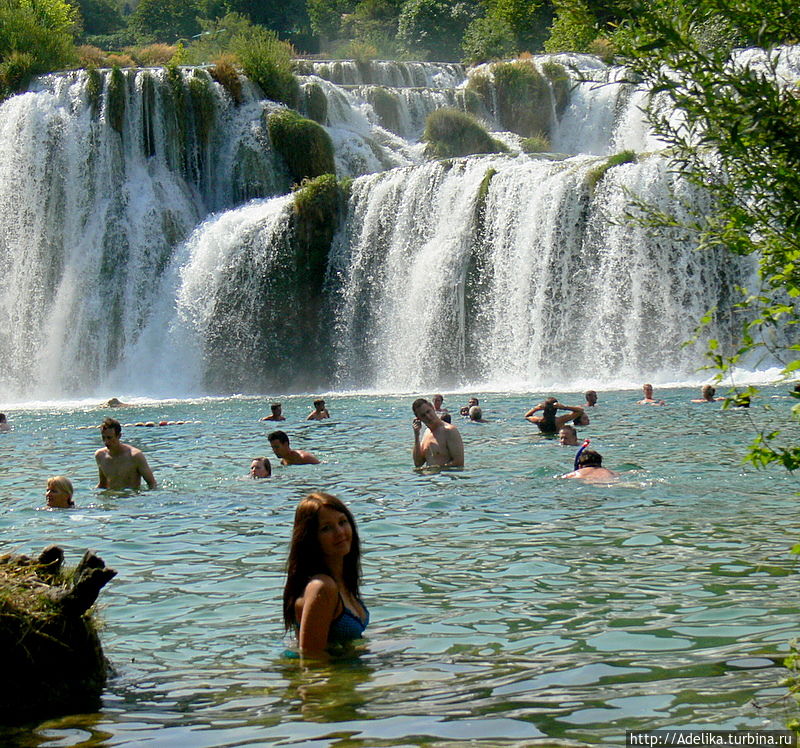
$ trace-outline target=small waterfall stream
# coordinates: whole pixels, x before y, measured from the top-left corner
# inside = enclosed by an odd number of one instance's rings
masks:
[[[724,342],[732,336],[731,288],[751,278],[753,261],[720,254],[697,254],[684,236],[654,238],[622,220],[632,192],[670,210],[702,200],[668,166],[641,113],[647,92],[621,81],[625,73],[585,56],[548,56],[547,61],[575,67],[569,100],[549,132],[555,156],[531,156],[518,151],[519,134],[495,133],[513,148],[510,154],[426,162],[420,138],[426,114],[442,106],[468,110],[467,72],[461,65],[383,62],[302,62],[301,85],[320,87],[327,102],[326,128],[334,144],[338,178],[353,177],[345,213],[331,248],[326,285],[320,298],[308,298],[285,277],[282,253],[291,252],[286,231],[293,205],[287,168],[271,146],[265,117],[279,105],[261,99],[246,81],[240,106],[202,69],[74,72],[44,76],[31,91],[0,104],[0,343],[5,353],[0,385],[9,398],[81,396],[103,391],[168,394],[302,389],[307,381],[332,387],[411,390],[479,383],[505,388],[615,386],[643,379],[690,379],[702,361],[700,347],[682,347],[703,311],[719,308],[710,332]],[[326,309],[324,330],[281,327],[280,305],[286,301]],[[304,377],[303,345],[330,336],[313,380]],[[605,156],[631,149],[639,158],[606,170]],[[496,116],[486,109],[486,123],[497,128]]]

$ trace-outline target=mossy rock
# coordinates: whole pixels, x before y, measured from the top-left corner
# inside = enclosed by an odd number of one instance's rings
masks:
[[[486,110],[490,110],[493,97],[493,84],[490,76],[485,73],[476,73],[471,75],[464,89],[465,93],[465,104],[468,111],[476,112],[480,105],[476,102],[480,102]]]
[[[208,71],[211,78],[221,85],[227,92],[236,106],[240,105],[244,101],[242,86],[238,71],[232,61],[227,59],[218,60]]]
[[[588,172],[586,181],[590,191],[594,191],[597,185],[604,177],[608,170],[622,164],[629,163],[636,163],[638,159],[636,153],[630,150],[626,150],[608,157],[605,161]]]
[[[92,68],[87,71],[86,90],[87,98],[93,120],[99,115],[101,109],[103,85],[103,76],[96,68]]]
[[[302,180],[335,173],[333,145],[327,132],[317,123],[302,116],[293,110],[283,109],[268,115],[268,130],[274,149],[283,157],[293,181],[299,184]]]
[[[497,170],[493,168],[488,168],[479,187],[476,204],[476,209],[482,209],[486,199],[491,181],[497,173]]]
[[[314,293],[321,293],[328,262],[328,256],[333,237],[339,224],[339,219],[344,203],[342,190],[334,174],[325,174],[312,180],[305,180],[294,194],[294,231],[296,238],[296,277],[299,283]]]
[[[110,126],[119,133],[122,133],[125,119],[126,97],[126,80],[124,75],[118,67],[113,67],[108,79],[106,95],[106,118]]]
[[[309,118],[323,126],[327,121],[327,111],[328,105],[327,98],[321,86],[316,83],[311,83],[305,87],[304,91],[305,95],[305,110]]]
[[[566,69],[561,65],[552,61],[547,61],[542,66],[542,71],[544,75],[551,84],[556,107],[556,112],[559,117],[562,115],[569,103],[572,87],[572,83]]]
[[[152,115],[156,110],[156,83],[150,73],[145,73],[142,77],[141,103],[142,111],[141,121],[142,125],[142,134],[143,150],[147,158],[154,156],[156,152],[156,137],[154,125],[154,118]]]
[[[103,654],[93,617],[85,612],[94,604],[100,589],[117,574],[89,551],[73,572],[62,571],[63,551],[55,546],[48,546],[37,559],[9,554],[0,557],[0,651],[6,674],[0,682],[0,722],[4,724],[19,723],[62,713],[96,711],[106,679],[109,665]]]
[[[385,88],[380,86],[372,86],[366,90],[366,98],[368,103],[372,106],[380,121],[381,126],[397,134],[400,130],[401,116],[401,108],[398,96]]]
[[[200,77],[199,71],[195,70],[193,75],[189,78],[188,85],[189,98],[196,130],[199,140],[204,144],[208,143],[213,125],[216,119],[215,115],[216,111],[215,97],[211,90],[210,80],[205,77]]]
[[[479,154],[508,152],[508,148],[501,142],[491,137],[487,130],[471,115],[452,109],[441,109],[433,112],[427,117],[423,140],[427,143],[425,153],[428,158],[451,158]]]
[[[549,134],[552,123],[552,102],[549,84],[532,63],[520,61],[509,63],[500,63],[493,66],[498,118],[503,127],[524,137],[530,137],[543,133]]]

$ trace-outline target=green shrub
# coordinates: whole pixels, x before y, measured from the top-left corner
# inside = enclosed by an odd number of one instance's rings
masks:
[[[293,49],[289,44],[280,40],[274,32],[262,27],[252,27],[232,40],[232,51],[237,55],[246,76],[260,87],[266,97],[271,100],[283,103],[291,107],[297,107],[299,100],[300,88],[297,80],[292,71],[292,61]]]
[[[22,90],[32,76],[71,66],[76,60],[72,31],[76,16],[76,9],[61,0],[47,0],[34,5],[20,0],[4,0],[0,5],[0,94],[7,96]]]
[[[382,126],[394,132],[398,132],[400,128],[400,112],[401,114],[400,102],[397,95],[384,87],[378,86],[372,86],[366,90],[366,98],[378,117]]]
[[[160,43],[155,43],[149,45],[137,47],[133,46],[124,48],[122,51],[130,56],[141,66],[147,67],[164,66],[168,64],[173,58],[177,49],[176,45],[171,45]]]
[[[327,120],[327,99],[321,86],[315,83],[311,83],[305,87],[304,91],[305,95],[305,110],[309,118],[317,122],[323,126]]]
[[[300,115],[294,111],[286,109],[268,115],[268,130],[274,148],[283,158],[295,183],[301,183],[303,179],[317,177],[322,175],[335,173],[333,145],[326,131],[317,123]]]
[[[550,151],[550,143],[548,138],[540,135],[526,138],[521,141],[522,150],[526,153],[544,153]]]
[[[241,82],[236,65],[236,58],[232,55],[223,55],[215,60],[214,66],[209,69],[210,76],[226,90],[235,104],[238,105],[243,102],[243,95]]]
[[[454,109],[441,109],[433,112],[427,118],[423,139],[427,144],[425,151],[426,156],[434,158],[447,158],[486,153],[508,152],[506,146],[492,137],[482,125],[472,116]]]
[[[529,137],[550,131],[552,116],[552,104],[550,88],[547,82],[531,62],[518,61],[511,63],[500,63],[493,66],[496,97],[497,115],[503,127],[525,137]]]
[[[35,66],[35,59],[32,54],[23,52],[13,51],[8,56],[0,65],[0,99],[6,98],[23,89]]]
[[[613,64],[616,54],[616,49],[612,41],[605,37],[598,37],[591,42],[587,49],[588,52],[598,57],[607,64]]]
[[[189,42],[187,49],[187,64],[198,65],[210,63],[221,57],[231,55],[234,38],[248,33],[254,27],[249,18],[239,13],[232,12],[213,20],[197,19],[203,31]]]

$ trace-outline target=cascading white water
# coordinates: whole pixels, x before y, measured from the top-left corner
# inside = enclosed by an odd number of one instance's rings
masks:
[[[479,382],[502,388],[568,386],[584,381],[629,382],[645,374],[687,376],[698,365],[698,351],[681,348],[699,317],[718,302],[726,310],[731,285],[744,277],[749,263],[718,254],[697,254],[690,243],[679,237],[656,243],[632,225],[616,225],[628,203],[627,188],[667,208],[678,208],[676,187],[663,159],[655,157],[610,169],[594,189],[591,172],[604,162],[585,157],[556,161],[486,157],[460,161],[449,167],[434,164],[363,178],[354,184],[348,224],[332,256],[332,282],[341,293],[337,331],[338,385],[410,390]],[[489,180],[481,213],[476,210],[483,180]],[[725,338],[726,326],[722,319],[715,330]]]
[[[0,343],[6,355],[0,381],[7,398],[73,396],[110,388],[124,394],[198,394],[213,381],[216,389],[301,388],[303,360],[284,363],[308,341],[328,331],[281,325],[281,303],[329,310],[330,357],[317,368],[335,373],[329,385],[404,390],[473,382],[505,387],[620,385],[647,378],[689,378],[702,360],[697,349],[680,347],[703,312],[716,304],[720,311],[711,332],[724,341],[730,331],[730,289],[753,271],[748,261],[694,252],[684,236],[654,239],[622,220],[631,191],[669,210],[701,199],[669,171],[640,110],[647,93],[629,84],[579,82],[550,134],[554,150],[576,156],[559,161],[520,154],[425,162],[419,137],[425,112],[442,105],[465,109],[465,69],[457,65],[308,63],[302,86],[319,85],[328,101],[326,127],[334,144],[338,177],[354,176],[345,219],[333,244],[324,298],[308,298],[298,280],[286,277],[294,247],[286,229],[291,217],[288,174],[271,147],[264,117],[278,105],[259,100],[251,85],[240,107],[202,70],[183,69],[177,79],[162,70],[127,71],[113,96],[111,72],[100,73],[101,89],[83,72],[47,76],[30,92],[0,105]],[[545,60],[576,68],[575,80],[614,81],[625,74],[587,56],[549,56]],[[655,153],[604,171],[605,156],[625,149]],[[378,97],[388,93],[398,104],[396,123],[381,122]],[[317,75],[346,79],[356,87],[343,88]],[[520,136],[496,132],[515,151]]]

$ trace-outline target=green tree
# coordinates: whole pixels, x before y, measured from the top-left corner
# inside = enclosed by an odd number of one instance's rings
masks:
[[[311,27],[315,34],[328,39],[336,38],[340,35],[343,16],[353,10],[355,6],[355,0],[307,0],[306,7]]]
[[[126,27],[126,23],[116,6],[111,0],[78,0],[77,4],[83,23],[83,35],[93,35],[110,34]]]
[[[75,8],[62,0],[0,0],[0,99],[21,89],[31,76],[59,69],[73,64],[75,60],[73,33],[77,28],[76,23],[78,17]]]
[[[130,27],[144,41],[172,42],[178,39],[191,37],[198,33],[200,29],[197,18],[200,12],[198,5],[194,0],[141,0],[130,18]]]
[[[464,62],[474,64],[511,57],[518,51],[517,39],[513,29],[506,21],[486,16],[473,20],[465,31],[462,44]]]
[[[591,44],[598,36],[597,20],[585,0],[555,0],[556,15],[550,30],[549,38],[544,42],[544,50],[550,53],[569,52],[588,52]]]
[[[255,24],[261,25],[272,30],[285,37],[304,33],[310,29],[310,22],[305,0],[225,0],[225,5],[227,12],[238,13],[247,17]]]
[[[381,56],[388,57],[397,57],[400,50],[396,40],[400,12],[402,4],[399,0],[361,0],[355,7],[352,13],[345,16],[343,27],[354,39],[363,44],[372,45]]]
[[[512,29],[516,39],[516,44],[519,51],[538,52],[542,50],[544,42],[548,35],[550,25],[553,21],[554,9],[551,0],[487,0],[487,18],[498,24],[506,24]]]
[[[445,0],[406,0],[399,18],[398,31],[398,39],[408,53],[432,60],[453,61],[460,59],[462,37],[469,23],[480,15],[481,9],[477,2],[470,0],[459,0],[452,2]]]
[[[710,194],[715,208],[684,223],[637,200],[640,212],[632,217],[650,224],[657,230],[678,226],[695,233],[699,249],[722,247],[734,253],[757,257],[759,269],[756,285],[742,289],[739,307],[744,320],[738,347],[726,352],[712,339],[709,348],[711,364],[721,378],[743,363],[759,359],[781,362],[786,379],[796,377],[800,366],[800,313],[800,99],[797,81],[779,76],[781,56],[789,53],[779,46],[796,40],[800,31],[800,6],[792,0],[701,0],[676,3],[663,0],[639,12],[635,22],[621,29],[617,41],[629,64],[656,92],[648,117],[659,136],[672,148],[674,169]],[[756,426],[757,435],[747,457],[756,467],[778,462],[791,471],[800,467],[800,447],[766,423]],[[764,53],[730,57],[734,45],[754,45],[764,49]],[[664,98],[681,116],[673,117],[663,105]],[[794,418],[800,418],[800,399],[793,409]],[[747,388],[743,394],[755,396],[758,388]],[[702,321],[712,319],[713,309]]]

